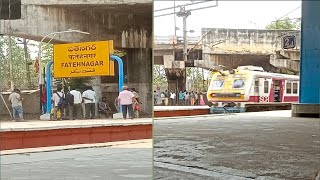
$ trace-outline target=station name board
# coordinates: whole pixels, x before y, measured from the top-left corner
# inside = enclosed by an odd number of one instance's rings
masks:
[[[54,45],[54,78],[78,77],[99,76],[105,76],[114,75],[114,65],[113,61],[110,61],[110,51],[113,51],[113,43],[109,41],[100,41],[96,42],[88,42],[78,43],[62,44]]]

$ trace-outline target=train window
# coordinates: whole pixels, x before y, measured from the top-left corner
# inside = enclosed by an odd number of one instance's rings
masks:
[[[269,82],[268,81],[264,81],[264,93],[269,93]]]
[[[287,94],[291,94],[292,93],[292,89],[291,85],[292,83],[291,82],[287,82],[286,85],[286,92]]]
[[[223,80],[216,80],[212,81],[212,82],[210,86],[210,89],[219,89],[223,86],[224,82]]]
[[[245,84],[245,80],[243,79],[236,79],[235,81],[234,79],[233,88],[244,88]]]
[[[259,80],[255,80],[254,85],[254,92],[257,93],[259,92]]]
[[[298,88],[298,83],[294,82],[296,83],[293,83],[293,94],[297,94]]]

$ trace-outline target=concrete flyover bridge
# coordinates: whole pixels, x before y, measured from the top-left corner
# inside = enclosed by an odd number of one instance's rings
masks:
[[[287,69],[296,73],[299,71],[300,39],[300,31],[284,30],[273,30],[251,29],[235,29],[213,28],[202,28],[202,37],[188,37],[188,61],[183,61],[183,42],[177,37],[155,37],[154,62],[156,64],[164,64],[164,65],[168,79],[169,90],[185,89],[185,67],[200,67],[206,69],[211,69],[215,66],[219,65],[223,65],[229,68],[236,68],[239,66],[250,65],[263,67],[265,71],[280,72],[280,69]],[[282,39],[286,35],[295,35],[297,40],[296,48],[288,50],[282,49],[281,43]]]
[[[230,29],[208,28],[202,28],[202,34],[205,35],[202,42],[202,58],[204,59],[194,61],[194,66],[210,69],[214,66],[223,65],[229,68],[235,68],[239,66],[248,65],[261,66],[267,71],[277,72],[280,68],[284,68],[295,71],[298,71],[299,67],[299,57],[295,54],[300,52],[298,48],[291,50],[283,50],[281,47],[281,43],[282,37],[286,35],[297,34],[299,35],[299,31],[285,30],[274,30],[252,29]],[[297,36],[298,43],[296,47],[300,47],[300,36]],[[282,62],[286,60],[286,64]]]
[[[146,95],[152,88],[151,84],[152,46],[152,0],[63,0],[3,0],[2,5],[0,19],[0,34],[10,35],[38,41],[48,34],[54,32],[64,31],[70,29],[75,29],[91,33],[88,35],[77,33],[69,33],[59,34],[50,42],[55,44],[58,43],[79,42],[109,40],[113,40],[115,49],[121,50],[127,54],[123,57],[126,77],[125,83],[132,87],[135,87],[139,94],[141,94],[140,98],[143,104],[151,104],[151,99],[147,99]],[[112,103],[118,91],[117,86],[117,75],[113,77],[94,78],[93,85],[96,91],[100,95],[107,96]],[[143,111],[151,113],[151,106],[143,106]],[[49,41],[50,37],[44,41]]]

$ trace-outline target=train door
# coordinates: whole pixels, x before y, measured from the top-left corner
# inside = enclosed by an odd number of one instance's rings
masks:
[[[259,84],[259,78],[255,78],[254,80],[253,89],[253,95],[254,99],[253,97],[253,102],[259,102],[259,96],[260,98],[259,89],[260,85]]]
[[[271,90],[271,98],[272,96],[272,92],[273,94],[273,102],[281,102],[281,84],[282,86],[281,80],[273,79],[273,93]]]

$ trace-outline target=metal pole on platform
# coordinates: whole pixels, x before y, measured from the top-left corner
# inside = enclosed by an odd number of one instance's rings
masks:
[[[46,85],[46,93],[47,99],[46,106],[47,106],[46,110],[47,110],[46,114],[50,114],[51,112],[51,86],[52,82],[51,73],[51,66],[53,63],[52,59],[51,61],[49,61],[46,67],[46,80],[47,78]]]
[[[123,66],[123,62],[121,58],[117,56],[113,55],[109,56],[112,58],[110,59],[117,61],[118,65],[118,92],[120,93],[122,89],[124,82],[124,77]],[[122,108],[120,105],[119,110],[120,114],[122,112]]]

